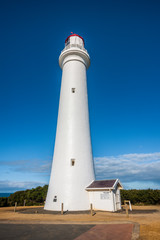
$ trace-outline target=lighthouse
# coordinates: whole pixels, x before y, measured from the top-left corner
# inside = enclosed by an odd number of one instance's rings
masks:
[[[87,84],[86,71],[90,65],[90,58],[88,53],[84,46],[84,39],[80,36],[76,34],[70,34],[65,41],[65,47],[62,51],[59,58],[59,65],[62,70],[62,76],[58,115],[56,136],[52,166],[48,191],[44,209],[47,210],[60,211],[63,203],[63,211],[76,211],[89,210],[90,206],[89,196],[86,189],[95,179],[91,143],[89,117],[88,104]]]

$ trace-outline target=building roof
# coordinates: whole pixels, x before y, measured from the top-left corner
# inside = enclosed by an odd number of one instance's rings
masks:
[[[114,179],[112,180],[103,180],[93,181],[86,189],[86,190],[99,189],[114,189],[117,185],[118,184],[120,188],[123,188],[119,180],[120,179]]]

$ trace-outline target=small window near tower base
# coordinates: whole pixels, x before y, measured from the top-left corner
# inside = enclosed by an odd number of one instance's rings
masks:
[[[57,202],[57,196],[54,196],[53,202]]]
[[[72,93],[75,93],[75,88],[70,89],[72,90]]]
[[[75,164],[75,159],[71,159],[71,166],[74,166]]]

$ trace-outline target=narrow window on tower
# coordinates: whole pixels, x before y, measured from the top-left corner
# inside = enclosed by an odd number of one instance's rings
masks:
[[[54,196],[53,202],[57,202],[57,196]]]
[[[75,93],[75,88],[73,88],[71,89],[72,93]]]
[[[75,159],[71,159],[71,166],[74,166],[75,164]]]

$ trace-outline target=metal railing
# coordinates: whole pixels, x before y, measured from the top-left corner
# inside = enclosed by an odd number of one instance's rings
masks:
[[[77,44],[69,44],[67,45],[66,45],[62,52],[65,50],[75,47],[81,49],[87,53],[88,53],[86,49],[81,45]]]

